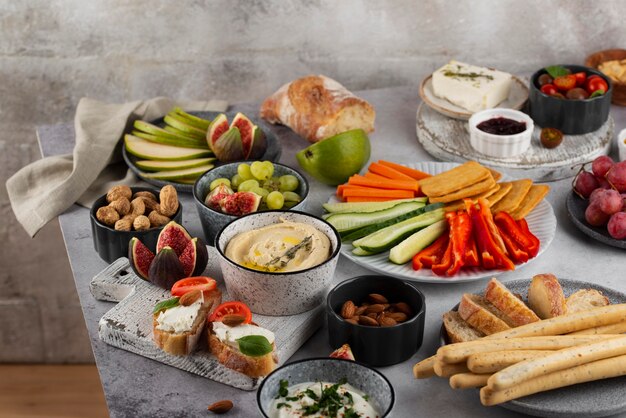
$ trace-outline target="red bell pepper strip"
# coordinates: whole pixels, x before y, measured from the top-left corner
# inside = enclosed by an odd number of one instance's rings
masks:
[[[452,245],[452,264],[446,272],[446,276],[454,276],[464,265],[464,260],[469,238],[471,237],[472,231],[472,225],[469,215],[464,211],[460,211],[448,219],[450,223],[450,241]]]
[[[536,256],[538,254],[540,247],[540,240],[530,231],[526,220],[523,218],[517,221],[518,226],[520,227],[528,238],[530,238],[533,243],[533,245],[529,248],[527,250],[531,258]]]
[[[497,225],[500,230],[505,232],[515,243],[518,247],[522,249],[527,253],[535,253],[538,251],[538,247],[531,237],[525,232],[507,212],[499,212],[494,218]]]
[[[431,266],[431,270],[437,275],[442,276],[446,274],[447,270],[451,267],[452,263],[452,244],[451,240],[448,240],[448,245],[446,249],[440,262]]]
[[[423,267],[430,268],[434,264],[440,263],[446,249],[447,249],[449,237],[447,233],[444,233],[429,246],[421,251],[413,257],[412,266],[414,270],[419,270]]]
[[[487,201],[483,199],[479,199],[480,210],[473,205],[469,207],[471,210],[470,215],[474,229],[474,235],[479,251],[482,267],[490,269],[497,267],[509,270],[514,270],[514,263],[509,259],[505,253],[506,249],[502,241],[502,249],[495,239],[490,230],[488,218],[493,222]],[[502,240],[494,223],[493,225],[496,229],[497,237]]]
[[[528,253],[522,248],[518,244],[506,231],[500,228],[500,234],[505,244],[508,253],[512,260],[519,263],[523,263],[528,261],[529,257]]]
[[[465,254],[464,261],[465,266],[471,267],[475,267],[480,265],[480,259],[479,261],[478,251],[475,240],[473,237],[473,234],[470,234]]]

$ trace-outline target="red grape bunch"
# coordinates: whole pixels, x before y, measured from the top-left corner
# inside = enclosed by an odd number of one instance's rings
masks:
[[[574,190],[581,198],[589,200],[589,204],[585,212],[585,219],[590,225],[598,227],[606,225],[609,235],[616,239],[626,239],[626,161],[615,163],[609,156],[600,156],[592,162],[592,171],[581,170],[574,182]]]

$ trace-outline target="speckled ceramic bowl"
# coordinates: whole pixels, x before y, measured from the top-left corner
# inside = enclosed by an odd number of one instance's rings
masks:
[[[395,400],[394,390],[388,379],[381,373],[369,367],[357,362],[347,360],[330,358],[311,358],[290,363],[278,368],[263,380],[257,392],[257,401],[260,412],[263,417],[270,417],[270,408],[278,393],[279,385],[281,380],[287,380],[291,386],[300,383],[320,381],[336,382],[345,377],[349,384],[367,394],[370,402],[380,415],[381,418],[390,416]]]
[[[204,202],[206,197],[209,193],[209,187],[212,181],[219,178],[232,178],[237,172],[238,165],[244,162],[251,163],[251,161],[241,161],[227,164],[214,168],[203,175],[196,181],[193,187],[193,194],[196,206],[207,243],[212,244],[216,235],[224,226],[239,217],[221,213],[206,206]],[[307,180],[297,171],[287,166],[274,162],[275,171],[274,177],[291,174],[295,176],[299,182],[299,188],[294,191],[302,197],[302,201],[292,207],[291,209],[305,211],[308,201],[307,199],[309,188]]]
[[[232,299],[244,301],[254,313],[266,315],[293,315],[307,311],[320,305],[331,284],[339,255],[341,244],[339,233],[329,223],[312,215],[296,211],[263,211],[239,217],[227,225],[217,234],[215,241],[219,262],[228,292]],[[225,256],[225,250],[230,240],[239,233],[250,231],[269,225],[279,223],[281,219],[311,225],[328,236],[331,247],[330,257],[320,265],[294,272],[265,272],[251,269],[237,264]]]

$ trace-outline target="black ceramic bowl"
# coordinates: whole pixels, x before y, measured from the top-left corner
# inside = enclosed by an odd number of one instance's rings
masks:
[[[555,128],[560,130],[564,133],[577,135],[592,132],[600,128],[607,120],[611,104],[611,97],[613,90],[611,81],[602,73],[592,68],[578,65],[562,65],[573,73],[584,71],[589,75],[593,74],[598,75],[606,81],[609,87],[608,91],[603,95],[593,98],[582,100],[575,100],[561,99],[550,96],[540,91],[538,77],[547,72],[544,68],[533,74],[530,81],[529,107],[531,117],[537,126]]]
[[[383,275],[367,275],[349,279],[339,284],[328,293],[326,311],[328,323],[329,342],[333,350],[348,342],[356,359],[361,362],[374,366],[388,366],[402,362],[408,359],[420,348],[423,338],[425,314],[425,302],[424,295],[409,282]],[[405,302],[413,309],[414,315],[405,322],[389,327],[380,327],[356,325],[346,321],[339,315],[344,302],[351,300],[356,304],[366,301],[370,293],[378,293],[384,295],[391,303]]]
[[[153,228],[143,231],[118,231],[113,228],[106,225],[97,220],[96,213],[99,208],[107,205],[106,196],[105,195],[96,200],[90,211],[92,236],[95,250],[104,261],[110,263],[119,258],[128,256],[128,245],[131,238],[136,237],[151,250],[155,250],[158,237],[163,227]],[[159,190],[143,187],[131,187],[133,194],[140,191],[148,191],[154,193],[157,198],[159,197]],[[179,207],[176,213],[171,219],[182,225],[182,204],[179,203]]]

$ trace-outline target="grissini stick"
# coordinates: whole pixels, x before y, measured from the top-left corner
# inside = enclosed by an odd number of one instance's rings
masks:
[[[436,358],[436,356],[432,356],[425,359],[415,364],[413,368],[413,374],[416,379],[422,379],[431,377],[436,375],[434,370],[434,366]]]
[[[486,385],[488,380],[492,375],[490,374],[461,373],[460,373],[454,375],[450,377],[449,383],[452,389],[466,389],[471,388],[482,387]]]
[[[590,328],[574,332],[568,335],[579,335],[602,334],[622,334],[626,332],[626,321],[597,327]]]
[[[459,363],[451,364],[445,363],[441,361],[436,360],[434,367],[435,374],[440,377],[449,377],[461,373],[466,373],[470,371],[465,363]]]
[[[505,351],[500,351],[484,353],[478,353],[470,355],[467,360],[467,366],[470,371],[477,374],[494,373],[519,362],[543,356],[554,352],[551,350],[507,350]]]
[[[541,392],[582,383],[626,375],[626,355],[609,358],[554,372],[522,382],[517,385],[507,389],[496,391],[486,386],[480,390],[480,395],[481,403],[486,406],[492,406],[525,396]]]

